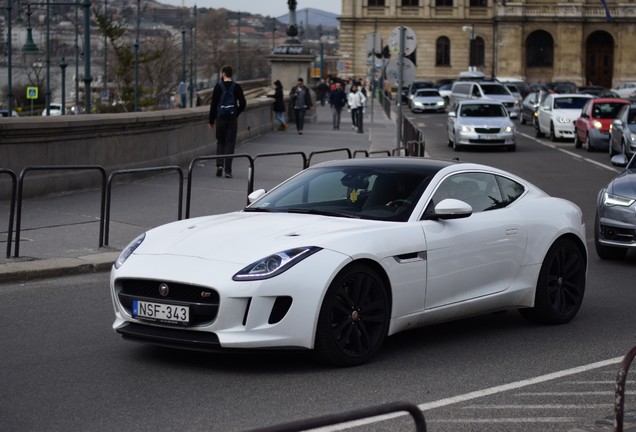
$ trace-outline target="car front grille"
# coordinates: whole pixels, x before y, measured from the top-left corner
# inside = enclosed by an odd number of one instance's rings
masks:
[[[607,240],[628,243],[633,243],[636,237],[634,230],[604,225],[600,225],[600,229],[602,237]]]
[[[491,134],[495,134],[500,132],[500,128],[478,128],[479,127],[475,128],[475,130],[476,133],[480,133],[485,134],[483,133]]]
[[[488,140],[484,139],[471,139],[468,141],[472,144],[505,144],[505,140],[503,139]]]
[[[203,325],[211,323],[216,318],[219,307],[219,294],[212,288],[167,281],[142,279],[120,279],[115,282],[118,289],[118,299],[128,314],[132,315],[132,300],[138,300],[186,306],[190,307],[190,319],[189,326]],[[159,287],[162,283],[166,283],[169,289],[166,295],[161,295]]]

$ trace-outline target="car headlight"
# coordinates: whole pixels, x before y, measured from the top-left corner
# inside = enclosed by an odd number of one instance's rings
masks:
[[[268,279],[282,273],[295,265],[299,262],[322,249],[319,247],[302,247],[279,252],[271,255],[257,261],[244,268],[233,276],[233,281],[247,281]]]
[[[459,132],[465,133],[469,133],[473,131],[473,128],[469,126],[465,126],[463,125],[459,127]]]
[[[120,268],[124,263],[133,253],[141,244],[145,240],[146,233],[143,233],[134,240],[124,248],[115,262],[114,265],[116,269]]]
[[[615,206],[621,206],[626,207],[630,206],[634,203],[634,199],[618,195],[612,194],[608,192],[604,192],[603,204],[608,207]]]
[[[602,125],[600,121],[596,120],[592,122],[593,127],[597,129],[601,129],[602,127]]]
[[[441,106],[445,105],[445,102],[442,100],[439,101],[438,102],[437,100],[436,105]]]
[[[514,132],[513,131],[513,127],[511,126],[506,126],[503,128],[503,132],[508,133]]]
[[[570,123],[570,119],[565,117],[560,117],[559,119],[558,117],[558,122],[561,123]]]
[[[632,134],[629,134],[628,137],[631,142],[632,143],[636,143],[636,135]]]

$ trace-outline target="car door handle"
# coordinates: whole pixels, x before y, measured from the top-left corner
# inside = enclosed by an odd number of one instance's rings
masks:
[[[508,228],[510,229],[506,229],[506,235],[514,235],[518,234],[519,230],[518,228]]]

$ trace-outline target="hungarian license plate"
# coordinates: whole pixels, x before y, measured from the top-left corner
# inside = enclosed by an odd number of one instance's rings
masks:
[[[495,134],[480,134],[479,137],[480,140],[493,140],[498,139],[498,136]]]
[[[132,311],[133,317],[157,321],[166,322],[187,324],[189,321],[189,307],[185,306],[171,305],[137,300],[133,300],[133,306]]]

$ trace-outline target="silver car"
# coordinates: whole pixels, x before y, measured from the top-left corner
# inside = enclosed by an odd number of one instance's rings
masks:
[[[511,151],[516,150],[516,129],[505,106],[501,102],[482,100],[466,100],[458,103],[448,115],[448,121],[447,125],[449,145],[457,152],[461,147],[470,145],[483,146],[504,146]]]
[[[610,128],[609,147],[610,157],[620,153],[625,154],[628,159],[636,153],[636,104],[631,105],[626,105],[619,111]]]
[[[422,89],[417,91],[410,100],[409,105],[412,112],[432,111],[445,112],[446,102],[437,89]]]
[[[595,222],[594,238],[597,255],[602,259],[608,260],[624,258],[629,249],[636,250],[636,158],[631,158],[631,162],[623,153],[611,158],[612,165],[624,168],[624,171],[617,175],[607,186],[600,190],[597,199],[597,208]]]

